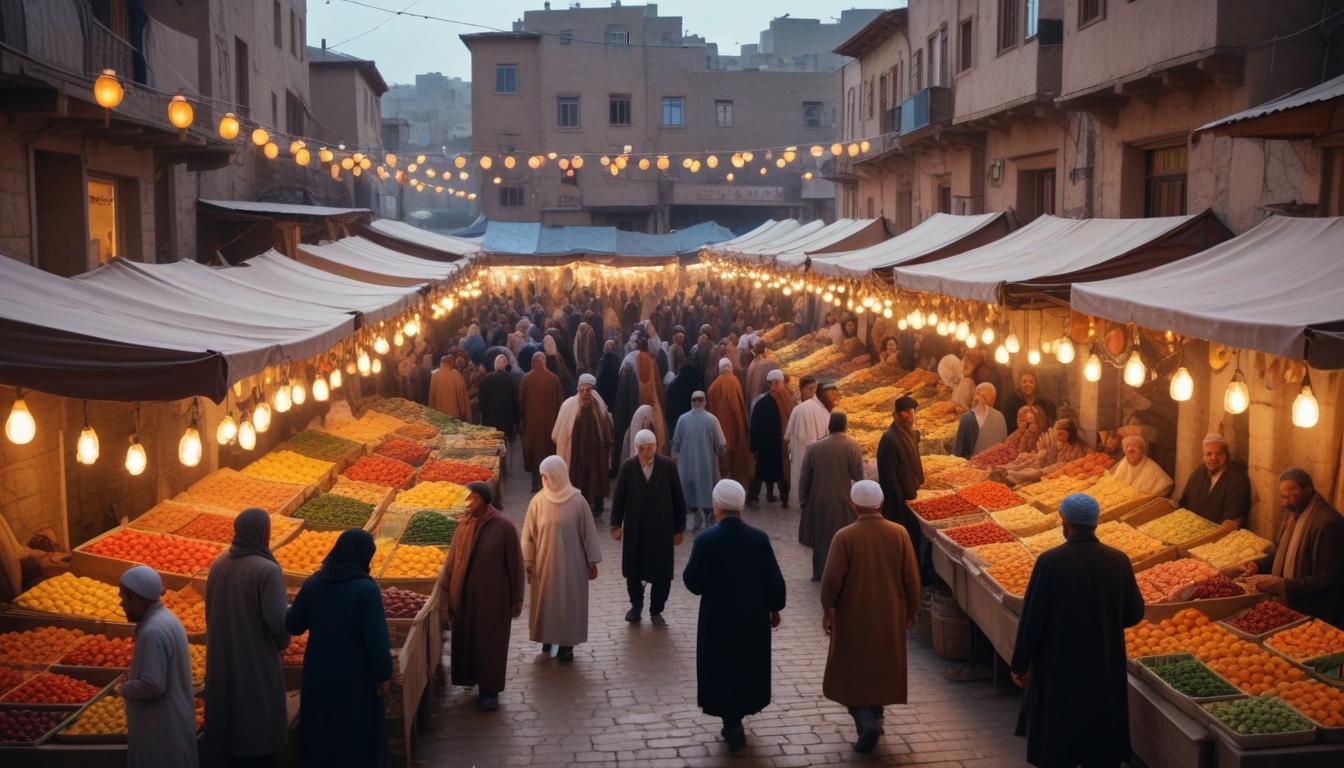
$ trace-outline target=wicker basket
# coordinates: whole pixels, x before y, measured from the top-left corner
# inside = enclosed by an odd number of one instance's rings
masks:
[[[932,597],[930,607],[930,620],[934,650],[941,657],[949,660],[962,661],[969,659],[970,641],[970,619],[957,605],[951,596],[936,593]]]

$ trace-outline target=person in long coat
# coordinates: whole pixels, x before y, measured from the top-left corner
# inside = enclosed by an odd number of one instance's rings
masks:
[[[563,402],[553,428],[552,437],[556,445],[556,453],[569,467],[571,481],[581,492],[589,503],[595,517],[603,514],[605,498],[610,489],[610,463],[613,439],[610,415],[602,401],[594,393],[595,378],[590,374],[582,374],[577,394]]]
[[[211,759],[269,758],[283,749],[288,741],[288,722],[281,654],[291,640],[284,623],[288,602],[283,574],[269,548],[271,521],[264,509],[248,508],[235,517],[232,546],[215,559],[205,588],[206,642],[205,715],[212,725],[205,733],[204,753]]]
[[[720,475],[737,481],[745,486],[751,481],[751,458],[744,397],[741,384],[735,375],[721,375],[710,387],[707,394],[707,410],[717,418],[724,435],[726,446],[725,452],[719,457]],[[731,362],[724,361],[720,363],[721,369],[727,368],[731,368]]]
[[[772,371],[780,370],[778,362],[774,357],[770,355],[764,341],[757,340],[752,347],[753,358],[748,366],[746,380],[746,395],[749,401],[754,401],[754,399],[769,388],[769,375]]]
[[[361,528],[342,531],[318,572],[305,580],[286,616],[286,629],[293,635],[308,633],[301,680],[300,737],[303,766],[333,765],[388,766],[385,699],[393,671],[389,634],[380,589],[368,571],[376,548],[372,536]]]
[[[754,473],[748,496],[749,504],[758,504],[761,486],[765,484],[768,502],[775,502],[775,486],[779,488],[779,497],[783,508],[789,508],[790,476],[789,458],[784,431],[793,410],[793,398],[785,383],[785,376],[781,370],[775,369],[767,375],[768,391],[754,400],[749,423],[750,445],[754,460]]]
[[[621,465],[612,499],[611,533],[614,540],[622,542],[622,574],[626,580],[631,606],[625,617],[628,622],[639,622],[644,602],[644,583],[650,583],[650,618],[655,626],[666,626],[662,614],[669,595],[673,569],[674,547],[681,544],[686,523],[686,505],[676,464],[668,458],[658,455],[656,437],[652,430],[644,428],[634,438],[637,454]]]
[[[673,457],[677,461],[687,505],[695,516],[693,530],[709,527],[712,504],[712,490],[719,479],[718,458],[727,450],[723,432],[716,418],[705,409],[706,394],[698,391],[692,394],[692,409],[678,420],[673,434],[671,447]]]
[[[621,466],[621,450],[631,439],[630,425],[640,407],[639,396],[639,377],[635,376],[635,363],[621,363],[620,375],[616,383],[616,400],[614,408],[611,402],[604,400],[611,409],[612,441],[611,466],[619,470]],[[653,412],[653,406],[649,406],[649,411]]]
[[[596,388],[599,395],[610,407],[614,408],[617,401],[617,391],[619,379],[621,359],[616,353],[616,343],[612,340],[607,340],[597,366],[596,374],[597,382]]]
[[[691,396],[694,392],[705,389],[703,371],[700,361],[691,357],[684,361],[680,370],[667,388],[664,412],[666,417],[666,429],[669,436],[673,433],[678,420],[691,409]]]
[[[597,344],[597,337],[591,325],[585,322],[578,322],[573,341],[575,363],[577,373],[596,373],[597,359],[599,355]]]
[[[1026,688],[1017,726],[1017,735],[1027,735],[1027,760],[1035,766],[1117,765],[1130,757],[1127,672],[1123,630],[1138,623],[1144,615],[1144,603],[1127,555],[1098,541],[1095,531],[1100,509],[1095,499],[1085,494],[1071,494],[1060,505],[1066,543],[1042,554],[1036,561],[1025,594],[1011,665],[1013,681]]]
[[[442,357],[440,367],[431,376],[428,398],[429,407],[433,408],[457,419],[466,421],[471,419],[471,408],[465,379],[460,371],[454,367],[454,355],[449,354]]]
[[[916,553],[922,552],[923,536],[922,531],[908,506],[908,502],[914,499],[925,479],[918,449],[918,436],[913,429],[914,417],[917,401],[907,395],[895,400],[892,423],[879,439],[876,454],[877,478],[883,493],[882,515],[885,519],[903,525],[909,534]]]
[[[519,389],[519,407],[521,427],[521,443],[525,470],[532,473],[532,492],[540,489],[539,465],[541,461],[555,452],[556,447],[552,435],[552,430],[564,397],[562,383],[546,366],[544,353],[538,352],[532,356],[532,368],[524,377]]]
[[[511,444],[517,430],[519,419],[519,386],[510,372],[508,358],[503,354],[497,354],[493,360],[493,371],[482,378],[479,388],[479,396],[481,424],[493,427],[504,433],[506,444]]]
[[[138,565],[124,571],[119,580],[121,606],[127,618],[136,624],[133,653],[125,681],[116,685],[115,692],[124,697],[127,728],[126,762],[129,768],[195,768],[199,762],[189,648],[186,633],[180,621],[161,601],[163,587],[160,575],[148,566]]]
[[[843,411],[830,413],[828,436],[810,445],[805,452],[800,473],[799,498],[802,510],[799,529],[799,542],[812,549],[813,581],[820,581],[832,539],[837,531],[853,521],[853,513],[849,504],[851,483],[864,479],[862,452],[857,442],[846,434],[847,419]]]
[[[697,702],[706,715],[722,718],[722,734],[732,752],[746,745],[742,718],[759,712],[771,703],[771,630],[778,627],[786,601],[786,586],[767,534],[745,523],[740,516],[745,503],[745,490],[734,480],[721,480],[713,490],[713,507],[717,523],[695,539],[682,578],[689,592],[700,597],[696,643]]]
[[[852,748],[863,754],[876,747],[883,706],[907,702],[906,631],[915,625],[920,606],[920,581],[913,547],[905,528],[882,517],[883,491],[876,482],[861,479],[850,491],[857,519],[837,532],[831,543],[820,588],[824,631],[831,637],[823,684],[823,696],[846,706],[854,718],[858,737]]]
[[[578,490],[570,483],[568,468],[560,457],[550,456],[541,463],[543,490],[534,496],[527,509],[521,536],[523,563],[531,589],[529,618],[530,640],[541,643],[543,654],[555,650],[557,660],[566,663],[573,661],[573,646],[586,642],[588,622],[588,582],[596,578],[602,554],[590,508]]]
[[[657,360],[651,352],[647,338],[641,337],[637,343],[637,350],[634,367],[639,386],[639,403],[653,407],[655,418],[655,431],[657,434],[660,424],[667,424],[663,415],[663,402],[664,398],[662,378]],[[666,442],[668,435],[664,425],[664,432],[659,436],[660,442]]]
[[[960,417],[954,440],[953,454],[963,458],[970,458],[988,448],[1003,442],[1008,436],[1004,414],[995,408],[996,390],[992,384],[985,382],[974,386],[972,407]]]
[[[642,404],[635,412],[626,431],[617,466],[618,469],[622,465],[636,453],[633,439],[642,430],[648,430],[654,433],[654,420],[652,407]],[[656,450],[663,453],[666,445],[656,442],[656,431],[655,434]]]
[[[478,708],[485,712],[498,709],[498,694],[505,686],[512,619],[521,615],[524,595],[524,573],[518,533],[513,524],[494,507],[492,493],[487,483],[473,482],[468,485],[467,511],[460,519],[439,578],[440,596],[439,608],[441,625],[451,629],[451,681],[453,685],[479,686]]]

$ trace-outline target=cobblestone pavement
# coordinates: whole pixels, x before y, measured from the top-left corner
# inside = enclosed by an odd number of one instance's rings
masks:
[[[633,626],[622,620],[629,605],[620,571],[620,544],[611,540],[605,519],[598,524],[604,555],[598,580],[591,583],[589,641],[575,649],[575,663],[561,666],[528,639],[527,608],[513,624],[509,677],[497,713],[477,712],[474,689],[440,688],[428,728],[415,739],[415,763],[436,766],[719,766],[805,766],[829,763],[941,766],[1023,766],[1026,741],[1013,736],[1019,698],[998,693],[989,682],[953,683],[943,679],[944,661],[933,653],[926,622],[911,637],[909,660],[910,704],[886,708],[885,734],[875,753],[865,756],[852,752],[853,722],[843,707],[822,697],[821,687],[828,643],[822,629],[817,584],[810,582],[810,551],[797,543],[798,508],[786,510],[763,500],[759,509],[747,509],[744,519],[770,533],[788,587],[788,604],[773,643],[772,705],[745,721],[748,748],[731,756],[719,736],[720,721],[703,714],[696,705],[694,658],[698,600],[684,589],[679,577],[690,550],[690,537],[678,548],[673,588],[665,613],[669,627],[653,628],[646,612],[642,623]],[[529,481],[515,455],[505,487],[504,511],[520,527],[530,496]]]

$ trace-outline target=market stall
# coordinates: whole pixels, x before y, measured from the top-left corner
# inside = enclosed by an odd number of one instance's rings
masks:
[[[452,261],[477,254],[481,250],[482,237],[466,238],[441,234],[417,227],[405,222],[389,219],[379,218],[372,221],[365,227],[359,228],[358,232],[381,245],[423,258]]]
[[[1013,229],[1012,216],[1006,212],[976,215],[959,215],[936,213],[910,229],[885,241],[863,248],[812,255],[808,263],[808,270],[819,275],[842,278],[861,278],[870,277],[890,281],[892,267],[925,263],[967,251],[1001,238]]]
[[[382,285],[399,286],[410,286],[426,283],[434,285],[447,281],[466,266],[466,262],[434,262],[407,255],[354,235],[330,242],[300,245],[295,258],[301,263],[345,278]]]

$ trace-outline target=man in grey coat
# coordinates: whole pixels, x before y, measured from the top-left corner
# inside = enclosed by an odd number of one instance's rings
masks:
[[[205,716],[210,725],[205,732],[207,762],[223,759],[228,765],[267,766],[287,743],[288,724],[281,656],[291,639],[285,627],[287,596],[282,572],[269,549],[270,517],[264,510],[253,508],[244,511],[235,519],[233,545],[213,562],[206,588],[207,653],[205,687]]]
[[[799,529],[799,542],[812,549],[813,581],[821,581],[832,540],[838,531],[855,520],[850,500],[851,487],[853,483],[864,479],[862,451],[857,441],[847,435],[847,416],[841,411],[832,411],[829,416],[828,435],[806,447],[800,472],[799,498],[802,510]]]

